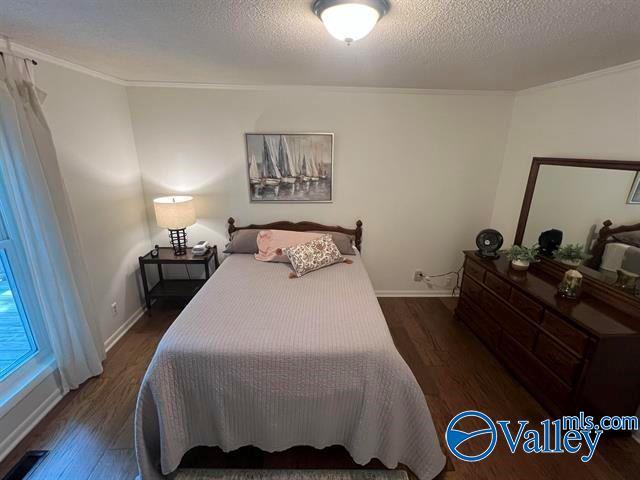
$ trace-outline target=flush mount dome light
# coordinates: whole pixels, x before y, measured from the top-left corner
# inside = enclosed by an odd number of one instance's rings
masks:
[[[389,2],[385,0],[316,0],[312,8],[315,14],[321,19],[329,33],[334,37],[349,44],[364,37],[369,34],[376,24],[389,10]]]

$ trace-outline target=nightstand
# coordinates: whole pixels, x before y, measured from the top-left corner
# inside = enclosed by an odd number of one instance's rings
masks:
[[[160,247],[158,257],[152,257],[150,252],[139,258],[139,262],[146,306],[149,313],[153,299],[167,298],[192,298],[211,276],[210,264],[213,258],[215,270],[219,267],[217,248],[214,244],[204,255],[194,256],[190,247],[185,255],[176,256],[172,247]],[[194,265],[204,265],[205,279],[165,279],[162,265]],[[156,265],[159,279],[155,285],[149,288],[146,269],[146,265]]]

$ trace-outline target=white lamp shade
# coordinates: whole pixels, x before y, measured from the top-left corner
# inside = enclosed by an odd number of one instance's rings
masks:
[[[325,27],[330,34],[337,39],[349,43],[363,38],[370,33],[380,18],[380,13],[374,8],[368,5],[355,3],[345,3],[332,6],[324,10],[320,15]]]
[[[154,206],[157,224],[160,227],[172,230],[179,230],[195,224],[196,220],[195,207],[193,197],[189,196],[169,196],[154,199]]]

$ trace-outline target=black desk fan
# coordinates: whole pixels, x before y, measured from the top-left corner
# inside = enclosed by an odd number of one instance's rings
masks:
[[[478,250],[476,253],[479,257],[495,259],[499,258],[498,250],[503,246],[503,237],[501,233],[494,229],[484,229],[476,236],[476,243]]]

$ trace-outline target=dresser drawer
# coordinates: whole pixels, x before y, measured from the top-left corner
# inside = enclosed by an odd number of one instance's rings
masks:
[[[475,305],[461,298],[458,308],[462,314],[464,323],[467,324],[472,331],[492,349],[497,347],[501,329],[499,325],[492,320],[488,315]]]
[[[499,296],[503,298],[508,300],[510,295],[511,289],[510,285],[506,282],[495,275],[489,272],[486,273],[484,284]]]
[[[573,355],[560,346],[546,334],[540,334],[534,351],[535,355],[559,377],[569,385],[574,385],[581,362]]]
[[[514,371],[517,375],[536,397],[548,408],[553,412],[565,411],[570,401],[572,389],[567,386],[553,376],[548,368],[529,352],[525,351],[516,341],[507,334],[503,333],[500,339],[498,352],[507,366]]]
[[[585,354],[588,342],[588,336],[583,332],[572,326],[568,322],[556,315],[547,311],[546,310],[543,317],[542,328],[555,337],[555,338],[578,354],[578,356],[582,356]]]
[[[468,259],[465,261],[464,272],[465,274],[473,278],[479,282],[482,283],[484,280],[485,268],[475,262]]]
[[[481,299],[482,292],[484,288],[479,283],[474,280],[465,272],[463,279],[462,288],[462,294],[467,296],[475,302],[480,303]]]
[[[511,305],[524,316],[533,321],[540,323],[543,311],[543,307],[534,300],[515,289],[512,289],[510,301]]]
[[[532,350],[537,333],[537,329],[523,317],[514,312],[501,300],[492,295],[488,292],[485,292],[482,297],[482,305],[484,310],[514,338],[526,349]]]

